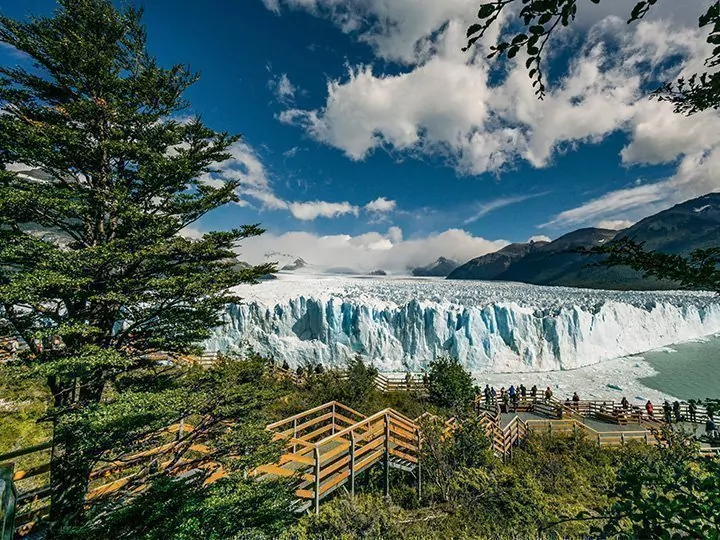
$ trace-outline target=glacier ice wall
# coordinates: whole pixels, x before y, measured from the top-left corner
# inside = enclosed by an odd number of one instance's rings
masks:
[[[224,316],[225,322],[205,344],[209,350],[232,351],[251,347],[258,352],[294,366],[309,361],[341,366],[357,353],[370,360],[382,371],[419,370],[438,355],[455,355],[470,370],[476,372],[519,372],[573,369],[609,359],[642,352],[681,341],[720,332],[720,304],[712,296],[694,296],[690,293],[630,293],[626,302],[618,293],[587,292],[583,297],[577,291],[523,286],[512,289],[512,294],[478,289],[474,300],[468,300],[462,305],[443,298],[433,291],[430,300],[414,298],[399,304],[372,294],[378,288],[369,283],[362,285],[362,290],[322,291],[316,296],[303,296],[301,284],[296,284],[279,295],[261,295],[243,304],[229,306]]]

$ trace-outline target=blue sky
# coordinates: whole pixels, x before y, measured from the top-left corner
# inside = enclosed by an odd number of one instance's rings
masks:
[[[577,28],[560,36],[549,64],[550,96],[543,104],[536,100],[521,61],[493,64],[484,59],[485,42],[476,53],[461,53],[464,31],[477,10],[478,1],[364,0],[204,0],[144,0],[150,49],[163,64],[186,63],[203,76],[188,93],[192,114],[200,114],[212,128],[243,134],[243,142],[233,149],[234,161],[223,166],[223,173],[244,177],[243,204],[227,206],[205,217],[191,233],[260,221],[269,233],[245,247],[244,257],[256,263],[269,251],[302,257],[319,267],[351,266],[363,271],[380,266],[395,272],[445,256],[467,259],[534,236],[557,237],[573,229],[588,226],[622,227],[678,202],[720,188],[720,125],[716,111],[686,119],[673,114],[669,105],[647,100],[645,91],[658,81],[700,67],[708,51],[703,35],[692,26],[700,2],[688,1],[662,7],[644,23],[629,27],[611,15],[627,16],[627,2],[612,0],[582,13]],[[51,12],[52,0],[0,0],[2,13],[15,17]],[[11,51],[0,47],[0,62],[18,61]]]

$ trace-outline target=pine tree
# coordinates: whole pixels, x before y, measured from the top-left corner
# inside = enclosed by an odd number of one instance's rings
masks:
[[[212,210],[237,199],[235,180],[207,181],[215,165],[230,157],[226,150],[239,138],[207,128],[198,117],[185,121],[180,116],[187,107],[182,93],[198,79],[185,65],[162,68],[147,50],[141,10],[129,7],[117,9],[107,0],[62,0],[52,17],[33,17],[21,22],[0,15],[0,40],[23,53],[28,61],[0,68],[0,323],[0,335],[19,335],[29,347],[24,362],[44,374],[52,394],[56,449],[51,476],[51,519],[55,524],[77,525],[80,521],[92,463],[81,446],[85,440],[65,421],[91,409],[95,415],[108,396],[122,393],[124,377],[153,367],[148,352],[190,353],[218,322],[225,304],[239,300],[227,291],[237,284],[251,282],[274,269],[267,265],[238,270],[233,250],[241,240],[264,232],[256,225],[205,234],[195,241],[180,236],[182,230]],[[17,163],[33,170],[30,174],[17,174]]]

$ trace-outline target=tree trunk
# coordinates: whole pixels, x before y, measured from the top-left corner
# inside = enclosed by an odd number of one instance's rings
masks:
[[[70,536],[69,529],[82,525],[84,518],[84,506],[93,464],[92,458],[73,443],[72,435],[66,436],[59,435],[56,420],[54,445],[52,451],[52,461],[50,475],[51,498],[50,519],[50,538]]]

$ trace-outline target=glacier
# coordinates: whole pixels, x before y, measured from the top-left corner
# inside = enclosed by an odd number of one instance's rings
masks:
[[[462,281],[448,281],[432,278],[369,278],[280,274],[279,279],[257,285],[237,287],[234,292],[242,297],[244,302],[227,306],[222,323],[203,344],[208,351],[241,352],[250,349],[281,362],[285,360],[292,366],[320,362],[327,366],[344,366],[349,359],[359,354],[383,372],[420,371],[436,356],[452,355],[473,373],[541,372],[573,369],[720,332],[720,299],[712,293],[677,291],[609,291],[535,286],[517,283]]]

